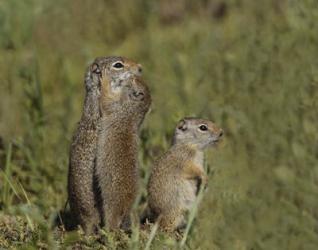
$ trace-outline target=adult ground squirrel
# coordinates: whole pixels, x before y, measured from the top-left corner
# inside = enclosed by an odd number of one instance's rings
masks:
[[[107,228],[114,229],[122,228],[127,229],[127,224],[129,220],[130,211],[137,195],[138,187],[138,153],[139,129],[142,122],[151,104],[151,97],[148,89],[140,77],[131,77],[131,81],[132,87],[126,88],[128,97],[125,101],[115,93],[111,95],[107,94],[101,96],[101,128],[99,134],[97,155],[96,172],[103,201],[104,222]],[[106,81],[102,86],[102,93],[107,93],[107,90],[103,90],[103,86],[109,86]]]
[[[120,110],[118,100],[124,103],[131,98],[135,101],[136,97],[130,94],[136,92],[132,87],[132,78],[141,74],[141,66],[125,58],[119,57],[101,57],[96,59],[88,68],[85,78],[86,93],[83,112],[82,116],[72,141],[70,153],[70,159],[68,179],[68,193],[71,211],[85,232],[88,234],[92,233],[98,227],[102,220],[103,211],[99,205],[101,201],[97,176],[96,171],[97,146],[98,142],[101,117],[103,114],[103,121],[104,131],[109,123],[106,122],[107,116],[111,114],[112,104],[115,108],[113,112],[117,112],[116,108]],[[107,98],[108,102],[103,101],[103,105],[109,105],[108,113],[101,112],[101,100],[106,100]],[[104,107],[104,111],[108,107]]]
[[[175,131],[172,146],[164,155],[155,162],[151,173],[148,185],[148,191],[149,199],[148,203],[150,212],[153,218],[158,220],[160,228],[166,231],[173,231],[181,227],[185,224],[184,219],[184,213],[190,209],[197,195],[201,185],[206,185],[207,179],[203,166],[203,151],[208,147],[216,144],[222,136],[223,131],[212,122],[207,120],[192,118],[184,118],[179,122]]]

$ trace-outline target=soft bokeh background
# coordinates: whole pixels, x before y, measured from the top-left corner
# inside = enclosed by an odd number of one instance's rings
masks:
[[[113,247],[128,247],[143,248],[148,235],[128,238],[105,234],[105,241],[86,239],[73,232],[58,234],[52,227],[58,211],[63,209],[66,199],[66,184],[69,147],[72,135],[81,114],[84,93],[83,78],[86,65],[99,55],[124,55],[143,64],[145,77],[152,91],[153,101],[152,109],[145,121],[141,135],[141,175],[143,179],[143,196],[147,176],[153,160],[169,146],[171,135],[177,121],[184,116],[196,116],[212,119],[225,130],[225,141],[217,148],[207,152],[207,164],[209,171],[209,188],[205,193],[186,245],[190,249],[317,249],[318,241],[318,61],[318,2],[314,0],[264,0],[260,1],[242,0],[191,0],[160,1],[138,0],[134,1],[42,0],[0,0],[0,231],[0,247],[53,248],[77,244],[92,248]],[[174,248],[176,243],[168,236],[160,235],[154,239],[153,248]]]

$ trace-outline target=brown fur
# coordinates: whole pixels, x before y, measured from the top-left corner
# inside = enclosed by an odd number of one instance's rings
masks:
[[[99,111],[99,105],[100,89],[99,84],[95,77],[93,77],[90,66],[87,71],[85,79],[86,93],[83,113],[72,141],[70,152],[70,158],[68,178],[68,193],[71,212],[77,220],[77,222],[81,225],[85,232],[92,233],[100,223],[100,216],[96,206],[96,202],[94,190],[93,176],[94,170],[94,161],[96,156],[97,134],[100,116]]]
[[[141,66],[128,59],[120,57],[101,57],[95,59],[87,71],[85,80],[86,92],[83,114],[73,139],[70,152],[70,162],[68,180],[68,192],[71,211],[79,223],[87,234],[93,233],[103,221],[104,210],[101,205],[103,201],[96,171],[97,147],[100,135],[100,131],[107,131],[108,125],[112,123],[114,118],[113,114],[119,112],[122,108],[126,109],[124,105],[125,101],[133,100],[134,95],[130,93],[134,93],[136,84],[132,84],[141,72]],[[117,62],[123,63],[123,68],[117,70],[113,65]],[[124,155],[126,151],[119,152]],[[103,146],[110,146],[106,144]],[[102,125],[103,129],[100,129]]]
[[[107,228],[116,229],[127,224],[131,208],[137,195],[138,187],[138,152],[139,128],[150,105],[151,101],[149,90],[139,77],[132,79],[132,87],[127,95],[128,100],[122,99],[118,100],[118,105],[111,106],[102,104],[101,115],[108,114],[105,118],[103,117],[101,123],[101,128],[99,135],[96,171],[103,200],[103,210],[105,214],[104,222]],[[130,97],[135,96],[135,98]]]
[[[186,118],[179,122],[175,132],[173,145],[166,153],[155,162],[151,174],[148,185],[148,192],[149,198],[148,202],[150,213],[159,223],[160,228],[166,231],[173,231],[181,227],[185,224],[184,217],[184,213],[191,208],[201,185],[206,185],[207,179],[203,166],[203,150],[209,146],[215,144],[222,134],[222,130],[218,128],[211,122],[206,120],[190,118]],[[203,124],[207,125],[207,130],[203,132],[199,130],[199,126]]]

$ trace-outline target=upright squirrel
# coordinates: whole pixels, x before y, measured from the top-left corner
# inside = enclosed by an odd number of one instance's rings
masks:
[[[102,170],[97,171],[97,166],[96,166],[98,155],[103,155],[102,150],[111,151],[113,142],[108,143],[101,143],[100,138],[114,121],[114,116],[117,116],[112,112],[119,113],[125,111],[129,112],[126,108],[128,104],[141,102],[148,97],[150,103],[149,93],[140,92],[141,89],[138,78],[141,73],[141,66],[131,60],[121,57],[101,57],[96,59],[89,67],[86,74],[85,81],[86,93],[83,113],[71,145],[69,170],[68,179],[68,192],[71,211],[75,216],[78,222],[87,234],[92,234],[103,221],[105,212],[103,208],[104,198],[101,194],[105,192],[100,190],[105,183],[102,176],[98,176],[98,173],[103,174]],[[117,157],[126,157],[124,148]],[[97,144],[103,144],[104,148],[97,150]],[[143,117],[146,112],[141,111],[142,114],[136,114]],[[102,141],[106,142],[104,136]],[[139,110],[130,110],[134,112]]]
[[[213,122],[207,120],[192,118],[184,118],[178,124],[174,134],[173,143],[170,149],[161,157],[155,162],[151,173],[148,185],[148,202],[150,217],[158,221],[159,227],[165,231],[173,231],[182,227],[185,225],[184,217],[184,213],[190,209],[194,202],[201,185],[206,185],[207,177],[204,171],[203,164],[204,157],[203,152],[207,147],[217,144],[223,133],[222,129],[218,128]]]
[[[148,88],[139,76],[130,78],[132,87],[123,89],[123,95],[118,95],[115,84],[113,93],[109,93],[109,86],[113,85],[108,83],[109,79],[103,78],[101,89],[102,94],[101,99],[101,119],[97,151],[96,172],[103,202],[104,223],[108,229],[126,228],[129,222],[129,216],[138,191],[138,152],[139,130],[141,124],[151,104],[151,98]],[[121,62],[123,69],[125,68],[124,62]]]

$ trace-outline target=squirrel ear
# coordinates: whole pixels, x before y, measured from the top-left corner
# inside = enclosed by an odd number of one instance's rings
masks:
[[[97,74],[100,74],[101,72],[98,64],[96,63],[94,63],[91,67],[91,71]]]
[[[187,125],[185,120],[183,118],[178,124],[177,128],[180,130],[185,131],[187,129]]]

